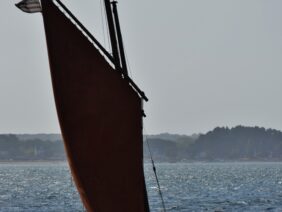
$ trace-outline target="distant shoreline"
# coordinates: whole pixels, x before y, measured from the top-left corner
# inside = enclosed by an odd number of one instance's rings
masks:
[[[9,164],[16,163],[67,163],[67,160],[0,160],[0,164],[6,164],[11,163]]]
[[[146,136],[147,142],[143,142],[144,162],[150,162],[151,154],[155,162],[162,163],[176,163],[215,162],[282,162],[282,131],[272,129],[268,129],[260,127],[248,127],[239,125],[233,128],[221,127],[217,127],[205,134],[195,134],[191,136],[164,133],[164,134]],[[58,162],[66,161],[67,157],[62,139],[59,134],[38,134],[34,135],[28,134],[0,134],[0,161],[7,163],[24,162]],[[108,151],[107,149],[102,151]]]

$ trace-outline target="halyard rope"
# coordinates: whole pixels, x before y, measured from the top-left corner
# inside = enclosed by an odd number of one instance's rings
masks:
[[[158,177],[156,170],[156,167],[153,159],[152,154],[149,143],[147,137],[147,135],[145,135],[145,142],[146,142],[150,157],[150,158],[152,165],[153,170],[155,177],[158,189],[158,192],[160,196],[162,204],[163,210],[163,212],[166,212],[166,209],[164,201],[163,196],[160,185]]]

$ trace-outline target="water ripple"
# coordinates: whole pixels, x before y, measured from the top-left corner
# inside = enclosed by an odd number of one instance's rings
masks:
[[[282,211],[282,163],[191,163],[183,164],[156,164],[158,174],[166,205],[167,211],[172,212],[205,211],[211,212],[240,211]],[[0,212],[45,212],[60,211],[75,212],[84,211],[78,195],[71,178],[67,163],[8,163],[6,164],[0,164]],[[156,212],[162,211],[161,204],[152,169],[151,164],[145,164],[145,171],[147,187],[151,211]]]

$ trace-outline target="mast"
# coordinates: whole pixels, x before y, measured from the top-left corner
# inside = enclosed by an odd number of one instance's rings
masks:
[[[121,68],[120,63],[120,59],[119,54],[117,41],[115,28],[114,21],[112,13],[111,5],[110,0],[104,0],[105,7],[107,18],[109,30],[111,43],[112,51],[115,63],[115,66],[117,70],[120,70]]]
[[[128,72],[127,67],[125,53],[124,49],[122,36],[120,26],[118,14],[117,7],[117,1],[114,1],[112,2],[113,6],[113,12],[115,23],[116,30],[118,41],[119,50],[121,61],[123,73],[126,75],[124,76],[128,76]]]

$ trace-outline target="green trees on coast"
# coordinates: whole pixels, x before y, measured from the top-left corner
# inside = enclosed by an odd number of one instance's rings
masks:
[[[148,142],[154,158],[158,162],[213,161],[282,161],[282,132],[277,130],[258,127],[250,127],[238,126],[233,128],[222,127],[218,127],[211,131],[205,134],[193,135],[192,136],[168,134],[150,135],[144,136]],[[0,161],[17,161],[59,160],[65,160],[65,154],[62,140],[59,134],[16,135],[8,134],[2,134],[0,137]],[[144,159],[149,161],[149,153],[147,147],[147,142],[144,142]]]
[[[5,161],[19,161],[24,160],[22,161],[31,160],[64,160],[65,156],[61,140],[43,140],[35,136],[34,136],[29,139],[20,139],[21,136],[13,135],[0,135],[0,160]]]

